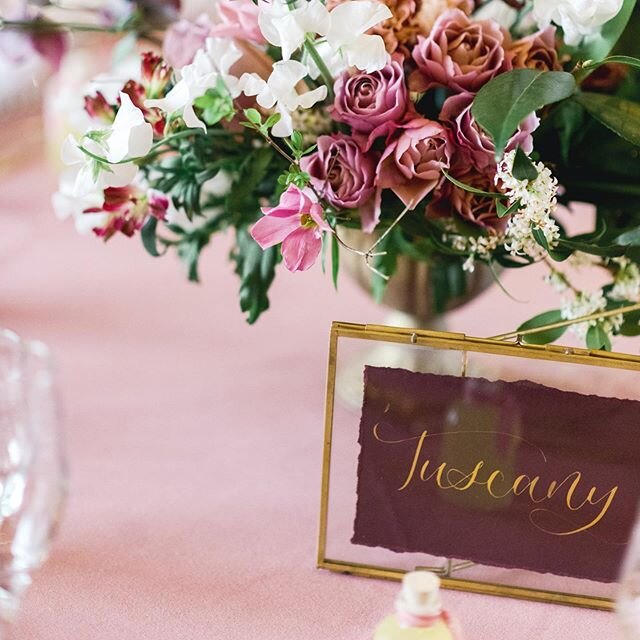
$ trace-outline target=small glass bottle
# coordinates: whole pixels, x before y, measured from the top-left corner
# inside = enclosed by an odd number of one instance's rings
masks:
[[[460,634],[456,624],[442,607],[440,592],[440,580],[435,574],[425,571],[416,571],[405,574],[402,583],[402,587],[395,604],[396,612],[383,620],[376,630],[373,640],[460,640]]]

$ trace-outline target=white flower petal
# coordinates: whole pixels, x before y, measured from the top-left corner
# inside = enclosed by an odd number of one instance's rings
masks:
[[[325,5],[319,0],[310,0],[302,8],[295,11],[296,19],[299,25],[304,32],[318,34],[323,36],[328,33],[331,25],[331,16]]]
[[[280,120],[275,124],[271,131],[272,135],[276,137],[287,137],[291,135],[293,131],[293,126],[292,119],[289,112],[285,109],[279,107],[278,112],[281,116]]]
[[[109,162],[119,162],[129,157],[138,157],[145,156],[149,151],[153,143],[153,129],[150,123],[145,122],[143,112],[134,105],[127,94],[120,92],[121,103],[112,126],[112,131],[107,140],[108,151],[106,156]]]
[[[384,42],[381,37],[376,35],[362,34],[351,43],[343,47],[343,52],[350,66],[354,66],[360,70],[370,73],[382,69],[388,64],[390,57],[386,50]]]
[[[623,0],[534,0],[532,13],[540,28],[544,28],[552,22],[563,28],[565,42],[570,45],[578,45],[584,38],[595,34],[606,23],[619,13],[623,5]]]
[[[322,86],[312,90],[299,95],[298,105],[303,108],[307,109],[311,107],[316,103],[325,99],[327,95],[327,86]]]
[[[326,37],[332,47],[337,48],[350,44],[360,35],[384,20],[391,18],[393,14],[387,6],[373,0],[353,0],[336,6],[331,12],[331,26]]]

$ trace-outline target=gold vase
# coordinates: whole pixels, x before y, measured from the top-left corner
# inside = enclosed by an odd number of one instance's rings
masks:
[[[381,301],[384,306],[406,315],[410,326],[418,328],[444,328],[444,314],[438,313],[433,309],[433,295],[431,289],[430,263],[414,260],[402,254],[397,261],[397,268],[390,280]],[[494,283],[494,276],[486,265],[479,263],[473,273],[467,273],[467,290],[464,295],[449,299],[446,311],[450,311],[463,305],[477,297]],[[370,293],[372,273],[361,255],[348,251],[341,251],[341,267],[366,291]],[[372,234],[366,234],[356,229],[343,229],[340,236],[349,246],[362,251],[368,250],[374,244],[376,236]]]

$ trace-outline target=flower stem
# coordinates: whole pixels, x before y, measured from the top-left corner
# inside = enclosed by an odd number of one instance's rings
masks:
[[[334,96],[333,83],[333,79],[331,74],[322,57],[319,53],[315,45],[313,38],[310,34],[306,34],[304,46],[307,52],[317,67],[322,77],[327,88],[327,96],[331,102],[333,102]]]
[[[119,33],[127,30],[114,26],[110,27],[83,23],[67,22],[61,23],[42,20],[7,20],[0,18],[0,30],[4,29],[8,29],[31,32],[41,32],[45,33],[65,31],[90,32]]]
[[[623,315],[635,311],[640,311],[640,302],[629,306],[606,310],[592,314],[576,318],[556,322],[529,329],[518,331],[514,331],[494,336],[488,339],[495,340],[507,340],[515,338],[518,339],[523,336],[542,332],[558,328],[567,327],[575,324],[608,318],[619,314]]]

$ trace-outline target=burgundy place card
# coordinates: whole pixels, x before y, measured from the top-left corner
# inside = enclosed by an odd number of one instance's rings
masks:
[[[610,582],[616,581],[625,545],[630,536],[640,495],[640,402],[567,392],[525,381],[509,382],[410,372],[405,370],[367,366],[365,370],[365,390],[359,437],[357,504],[352,543],[362,545],[473,561],[480,564]]]

